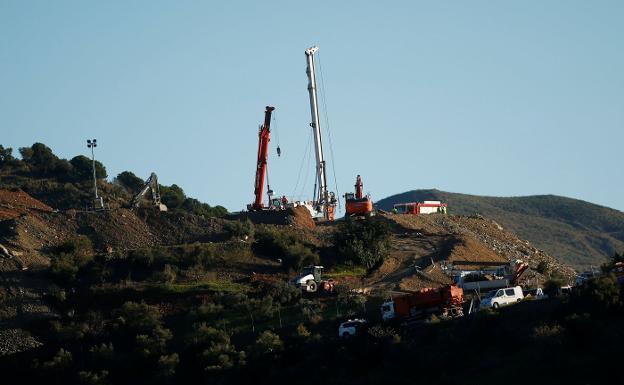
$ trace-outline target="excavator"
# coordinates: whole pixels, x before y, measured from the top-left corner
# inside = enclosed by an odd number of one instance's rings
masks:
[[[147,180],[146,180],[144,185],[140,191],[134,196],[131,202],[131,208],[138,208],[140,205],[142,199],[149,190],[151,190],[152,196],[152,204],[161,211],[167,211],[167,206],[162,203],[161,200],[158,181],[157,175],[153,171]]]
[[[268,153],[268,146],[270,139],[270,126],[272,113],[276,108],[266,105],[264,124],[259,127],[259,138],[256,170],[254,188],[255,199],[253,203],[248,205],[247,208],[250,211],[260,211],[269,209],[274,210],[283,208],[287,202],[286,197],[278,198],[274,198],[274,194],[267,182],[267,190],[269,201],[268,207],[265,207],[263,201],[264,181],[267,173]],[[282,152],[278,146],[278,156]]]
[[[347,193],[344,195],[346,204],[345,207],[345,216],[371,216],[373,212],[373,206],[371,198],[368,195],[364,196],[363,193],[363,185],[362,180],[360,175],[357,175],[355,186],[355,193]]]

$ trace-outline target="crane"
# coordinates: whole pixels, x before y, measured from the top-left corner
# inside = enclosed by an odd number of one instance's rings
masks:
[[[259,137],[256,172],[254,190],[255,199],[253,204],[248,205],[248,209],[254,211],[263,209],[264,207],[262,200],[268,157],[268,146],[270,139],[270,130],[271,116],[275,108],[270,106],[266,106],[264,124],[259,127]],[[271,200],[273,191],[267,186],[269,197],[269,205],[271,205]]]
[[[316,213],[315,217],[319,219],[330,220],[334,219],[335,206],[337,201],[333,192],[329,192],[327,188],[326,167],[326,163],[324,158],[321,134],[320,118],[316,84],[316,73],[314,56],[319,49],[316,45],[305,50],[307,64],[308,88],[310,101],[311,117],[312,121],[309,125],[313,128],[316,160],[316,174],[317,180],[314,195],[314,209]]]
[[[150,189],[152,193],[152,199],[153,205],[161,211],[167,211],[167,206],[162,203],[161,202],[158,180],[157,176],[153,171],[149,178],[145,182],[144,186],[142,188],[133,198],[131,202],[131,207],[139,207],[141,200]]]

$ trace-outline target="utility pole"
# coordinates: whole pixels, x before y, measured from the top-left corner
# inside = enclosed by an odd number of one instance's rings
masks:
[[[97,185],[96,169],[95,165],[94,148],[97,147],[97,139],[87,139],[87,145],[89,149],[90,147],[92,154],[92,164],[94,184],[94,204],[95,208],[104,208],[103,203],[103,198],[98,196]]]

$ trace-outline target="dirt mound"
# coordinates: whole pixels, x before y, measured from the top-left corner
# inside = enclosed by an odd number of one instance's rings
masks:
[[[53,209],[45,204],[32,197],[26,193],[20,190],[14,191],[4,189],[0,189],[0,220],[17,218],[30,210],[37,210],[49,212],[53,211]]]
[[[450,254],[446,260],[452,263],[455,267],[462,268],[467,268],[476,264],[484,266],[490,264],[494,266],[502,264],[509,263],[508,259],[496,253],[496,252],[486,245],[472,238],[462,235],[452,247]]]
[[[308,210],[305,207],[300,206],[292,208],[288,208],[285,210],[270,210],[256,211],[242,212],[230,215],[226,219],[233,220],[243,220],[248,219],[254,223],[259,224],[290,225],[295,227],[311,229],[315,227],[315,224]]]
[[[574,271],[546,253],[531,246],[527,241],[521,240],[512,233],[505,230],[495,222],[481,217],[465,217],[445,215],[397,215],[380,213],[379,217],[386,219],[392,230],[389,255],[380,267],[364,280],[369,288],[384,291],[390,290],[411,291],[429,287],[438,287],[453,282],[440,268],[440,263],[452,263],[455,267],[472,269],[503,265],[519,259],[528,263],[532,269],[525,274],[537,282],[544,279],[533,271],[541,261],[546,261],[550,268],[560,273],[570,281],[574,276]]]

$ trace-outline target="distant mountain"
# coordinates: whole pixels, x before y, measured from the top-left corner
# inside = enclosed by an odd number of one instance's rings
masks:
[[[434,190],[415,190],[391,196],[376,202],[378,209],[391,210],[395,203],[429,200],[439,200],[449,204],[449,214],[462,215],[470,215],[479,214],[494,220],[503,226],[564,262],[581,270],[604,263],[616,251],[620,252],[624,250],[624,212],[580,200],[552,195],[544,195],[520,197],[488,197],[446,192]]]

